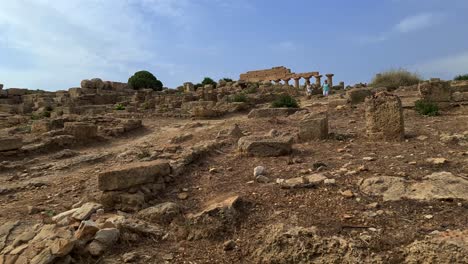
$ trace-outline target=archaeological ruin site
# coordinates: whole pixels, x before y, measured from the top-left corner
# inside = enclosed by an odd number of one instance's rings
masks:
[[[269,69],[249,71],[234,78],[199,84],[187,82],[176,88],[163,88],[160,81],[154,82],[155,87],[90,78],[77,83],[77,87],[52,92],[9,87],[7,80],[0,88],[0,264],[99,263],[428,263],[468,263],[468,81],[452,81],[435,78],[397,87],[387,87],[371,83],[345,84],[338,74],[322,73],[317,68],[301,74],[282,66]],[[328,97],[322,94],[325,79],[331,89]]]

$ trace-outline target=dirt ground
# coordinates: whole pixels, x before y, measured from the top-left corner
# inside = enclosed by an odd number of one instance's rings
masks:
[[[154,203],[172,201],[182,205],[185,214],[199,212],[210,200],[229,194],[241,195],[251,206],[238,227],[231,234],[211,240],[181,241],[170,240],[158,241],[143,239],[136,243],[120,243],[97,262],[104,263],[122,263],[122,254],[135,251],[141,257],[139,263],[252,263],[251,252],[260,239],[258,232],[267,226],[280,223],[305,227],[316,227],[318,234],[325,237],[337,236],[363,241],[359,246],[370,254],[385,254],[389,263],[398,263],[402,261],[398,248],[423,238],[435,231],[468,229],[468,202],[459,200],[434,200],[422,202],[411,200],[384,202],[381,197],[369,196],[359,191],[358,185],[361,180],[375,176],[394,176],[416,181],[433,172],[446,171],[463,178],[468,178],[468,147],[458,144],[444,144],[439,138],[441,133],[462,133],[468,130],[468,112],[466,108],[454,108],[435,117],[424,117],[409,109],[404,110],[406,140],[401,142],[368,141],[365,136],[364,105],[337,110],[332,108],[328,111],[330,139],[322,141],[294,144],[293,155],[267,158],[246,157],[239,154],[235,144],[229,144],[208,155],[205,159],[192,165],[188,171],[177,178]],[[66,211],[79,201],[98,200],[100,193],[97,187],[97,173],[111,167],[143,159],[150,153],[172,146],[169,141],[172,137],[186,133],[193,133],[193,138],[178,145],[183,149],[203,141],[215,139],[219,131],[238,124],[244,133],[254,135],[267,134],[272,128],[284,134],[292,134],[298,131],[297,122],[294,118],[278,118],[248,119],[244,113],[215,120],[185,120],[160,118],[143,119],[145,129],[127,134],[119,139],[105,140],[73,150],[77,152],[74,157],[58,159],[52,154],[24,158],[22,167],[0,172],[0,222],[17,219],[32,225],[41,221],[41,215],[28,213],[28,206],[41,207],[53,213]],[[313,188],[291,189],[281,189],[275,182],[276,178],[287,179],[318,171],[326,176],[337,180],[335,185],[319,185]],[[264,166],[272,183],[262,184],[254,182],[253,170],[257,166]],[[323,98],[312,104],[305,100],[301,102],[312,112],[322,112],[328,109]],[[431,165],[425,159],[443,157],[449,161],[442,165]],[[234,240],[237,246],[231,251],[224,251],[223,243],[228,240]],[[185,201],[177,198],[181,190],[188,190],[188,197]],[[348,198],[340,193],[349,189],[354,195]],[[199,127],[191,129],[186,124],[202,123]],[[341,167],[354,172],[343,175],[340,171]],[[428,220],[427,215],[434,216]]]

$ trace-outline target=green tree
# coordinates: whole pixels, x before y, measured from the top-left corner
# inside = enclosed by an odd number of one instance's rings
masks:
[[[459,81],[468,80],[468,74],[463,74],[465,75],[459,75],[454,78],[455,81]]]
[[[205,85],[213,85],[214,88],[216,88],[217,84],[212,78],[206,77],[205,77],[202,82],[201,84],[204,86]]]
[[[163,85],[161,81],[156,78],[153,74],[148,71],[139,71],[129,78],[128,83],[129,87],[135,90],[143,89],[147,88],[148,89],[152,89],[156,91],[160,91],[163,89]]]

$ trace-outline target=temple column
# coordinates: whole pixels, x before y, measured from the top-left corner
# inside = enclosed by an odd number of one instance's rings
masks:
[[[311,84],[310,81],[310,77],[304,77],[306,86]]]
[[[322,75],[317,75],[313,77],[317,78],[316,79],[316,82],[315,83],[318,89],[319,88],[321,87],[321,79]]]
[[[328,83],[331,89],[333,86],[333,78],[334,74],[326,74],[326,75],[328,82]]]
[[[299,83],[300,79],[301,78],[294,78],[295,84],[295,88],[298,89],[300,88],[300,81]]]
[[[289,85],[290,78],[287,78],[283,80],[285,84],[286,85],[290,86]]]

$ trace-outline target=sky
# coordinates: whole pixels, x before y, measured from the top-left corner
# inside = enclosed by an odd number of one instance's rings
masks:
[[[402,68],[417,72],[425,78],[437,77],[449,80],[458,74],[468,73],[468,0],[269,0],[15,0],[0,0],[0,82],[7,87],[38,89],[53,91],[77,87],[82,79],[99,78],[106,80],[126,82],[133,73],[140,70],[149,70],[168,87],[174,88],[187,81],[198,83],[207,75],[216,80],[226,77],[236,79],[245,71],[284,66],[297,73],[313,71],[335,74],[335,82],[344,81],[347,85],[359,82],[369,82],[376,73],[389,69]]]

